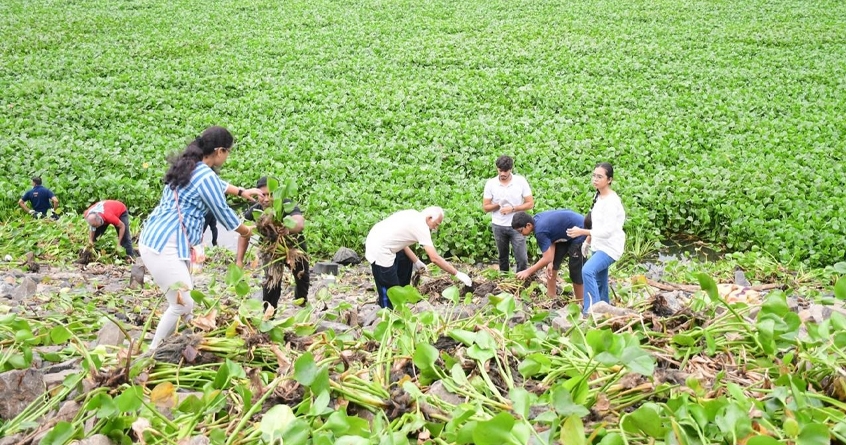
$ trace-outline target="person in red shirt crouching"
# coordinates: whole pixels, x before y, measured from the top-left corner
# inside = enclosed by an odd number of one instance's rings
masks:
[[[109,225],[114,226],[117,232],[120,245],[126,250],[126,254],[131,257],[137,257],[138,253],[134,251],[132,244],[129,226],[129,215],[126,205],[119,201],[115,200],[104,200],[96,203],[87,209],[83,214],[90,228],[89,235],[89,243],[93,245],[96,240],[104,233]]]

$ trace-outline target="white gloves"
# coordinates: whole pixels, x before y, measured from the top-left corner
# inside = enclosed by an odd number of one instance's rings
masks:
[[[459,271],[455,275],[456,278],[464,284],[464,285],[469,287],[472,286],[472,281],[468,275],[464,273]]]
[[[583,258],[587,259],[591,256],[590,245],[588,242],[584,242],[581,247],[581,251]]]
[[[415,272],[422,271],[419,273],[424,273],[427,269],[427,267],[425,263],[418,259],[414,264],[412,267],[413,272]]]

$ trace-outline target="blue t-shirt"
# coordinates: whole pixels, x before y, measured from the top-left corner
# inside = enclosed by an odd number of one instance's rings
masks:
[[[566,230],[574,226],[583,228],[584,216],[569,210],[551,210],[538,213],[534,216],[535,222],[534,233],[538,244],[542,252],[546,252],[553,243],[573,241],[577,243],[585,242],[586,236],[581,236],[574,239],[567,236]]]
[[[55,196],[53,192],[42,185],[37,185],[25,193],[21,199],[24,201],[29,201],[34,211],[44,214],[52,208],[51,199]]]

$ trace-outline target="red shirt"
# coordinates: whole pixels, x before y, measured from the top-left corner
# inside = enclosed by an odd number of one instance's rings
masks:
[[[84,212],[83,216],[87,216],[91,212],[102,215],[103,220],[105,224],[110,224],[116,226],[120,225],[120,215],[127,211],[127,207],[122,202],[115,200],[105,200],[96,203],[90,207]]]

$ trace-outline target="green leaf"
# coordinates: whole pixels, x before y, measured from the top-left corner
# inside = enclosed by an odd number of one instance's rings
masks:
[[[261,431],[262,439],[267,443],[276,443],[281,439],[286,428],[296,420],[296,418],[291,408],[286,405],[278,404],[274,406],[263,415],[259,425],[259,431]]]
[[[422,370],[428,370],[433,368],[439,354],[438,350],[432,345],[425,343],[420,343],[416,345],[416,349],[413,356],[413,364]]]
[[[441,292],[442,296],[446,299],[454,304],[458,304],[460,297],[460,292],[457,286],[452,285],[448,287]]]
[[[625,417],[622,423],[623,429],[631,433],[642,433],[655,439],[662,439],[668,428],[663,426],[663,422],[658,409],[653,403],[647,403]]]
[[[559,385],[552,389],[553,407],[557,413],[562,416],[568,416],[575,415],[581,417],[588,415],[590,412],[587,408],[579,404],[574,401],[570,391],[563,385]]]
[[[297,359],[294,364],[295,371],[294,376],[297,381],[304,386],[309,387],[314,381],[318,370],[314,361],[314,357],[310,352],[306,352]]]
[[[828,429],[825,425],[816,423],[811,423],[803,426],[801,429],[796,441],[796,445],[824,445],[830,443],[830,434]]]
[[[519,415],[524,419],[528,419],[531,406],[532,396],[528,391],[523,388],[515,387],[509,391],[509,398],[512,402],[514,412]]]
[[[700,285],[700,286],[706,293],[709,297],[712,303],[716,303],[721,301],[717,287],[717,285],[713,278],[708,275],[704,273],[700,273],[696,275]]]
[[[66,421],[60,421],[45,435],[39,443],[39,445],[63,445],[69,441],[74,435],[75,431],[73,425]]]
[[[464,344],[464,345],[469,347],[475,343],[476,339],[476,333],[470,331],[458,329],[454,329],[448,332],[449,337]]]
[[[621,362],[632,371],[645,376],[652,376],[654,371],[655,361],[651,355],[638,346],[629,346],[624,349],[621,356]]]
[[[836,298],[842,300],[846,300],[846,276],[841,276],[836,282],[834,288],[834,293]]]
[[[122,392],[119,396],[114,399],[114,401],[119,411],[123,413],[131,413],[136,411],[142,407],[143,389],[138,386],[130,386]]]
[[[510,431],[514,428],[515,418],[506,412],[501,412],[488,421],[479,421],[472,434],[473,442],[477,445],[499,445],[515,443],[514,438]]]
[[[746,441],[746,445],[780,445],[781,442],[774,438],[769,436],[763,435],[759,435],[753,437]]]
[[[495,353],[493,349],[484,349],[475,344],[467,349],[467,356],[474,359],[480,361],[478,362],[483,363],[490,359],[494,357]]]
[[[52,343],[57,344],[61,344],[66,342],[72,337],[72,333],[64,326],[57,326],[50,330],[50,336]]]
[[[584,426],[579,416],[572,415],[567,417],[561,429],[560,440],[562,444],[573,445],[585,445],[587,442],[585,436]]]

